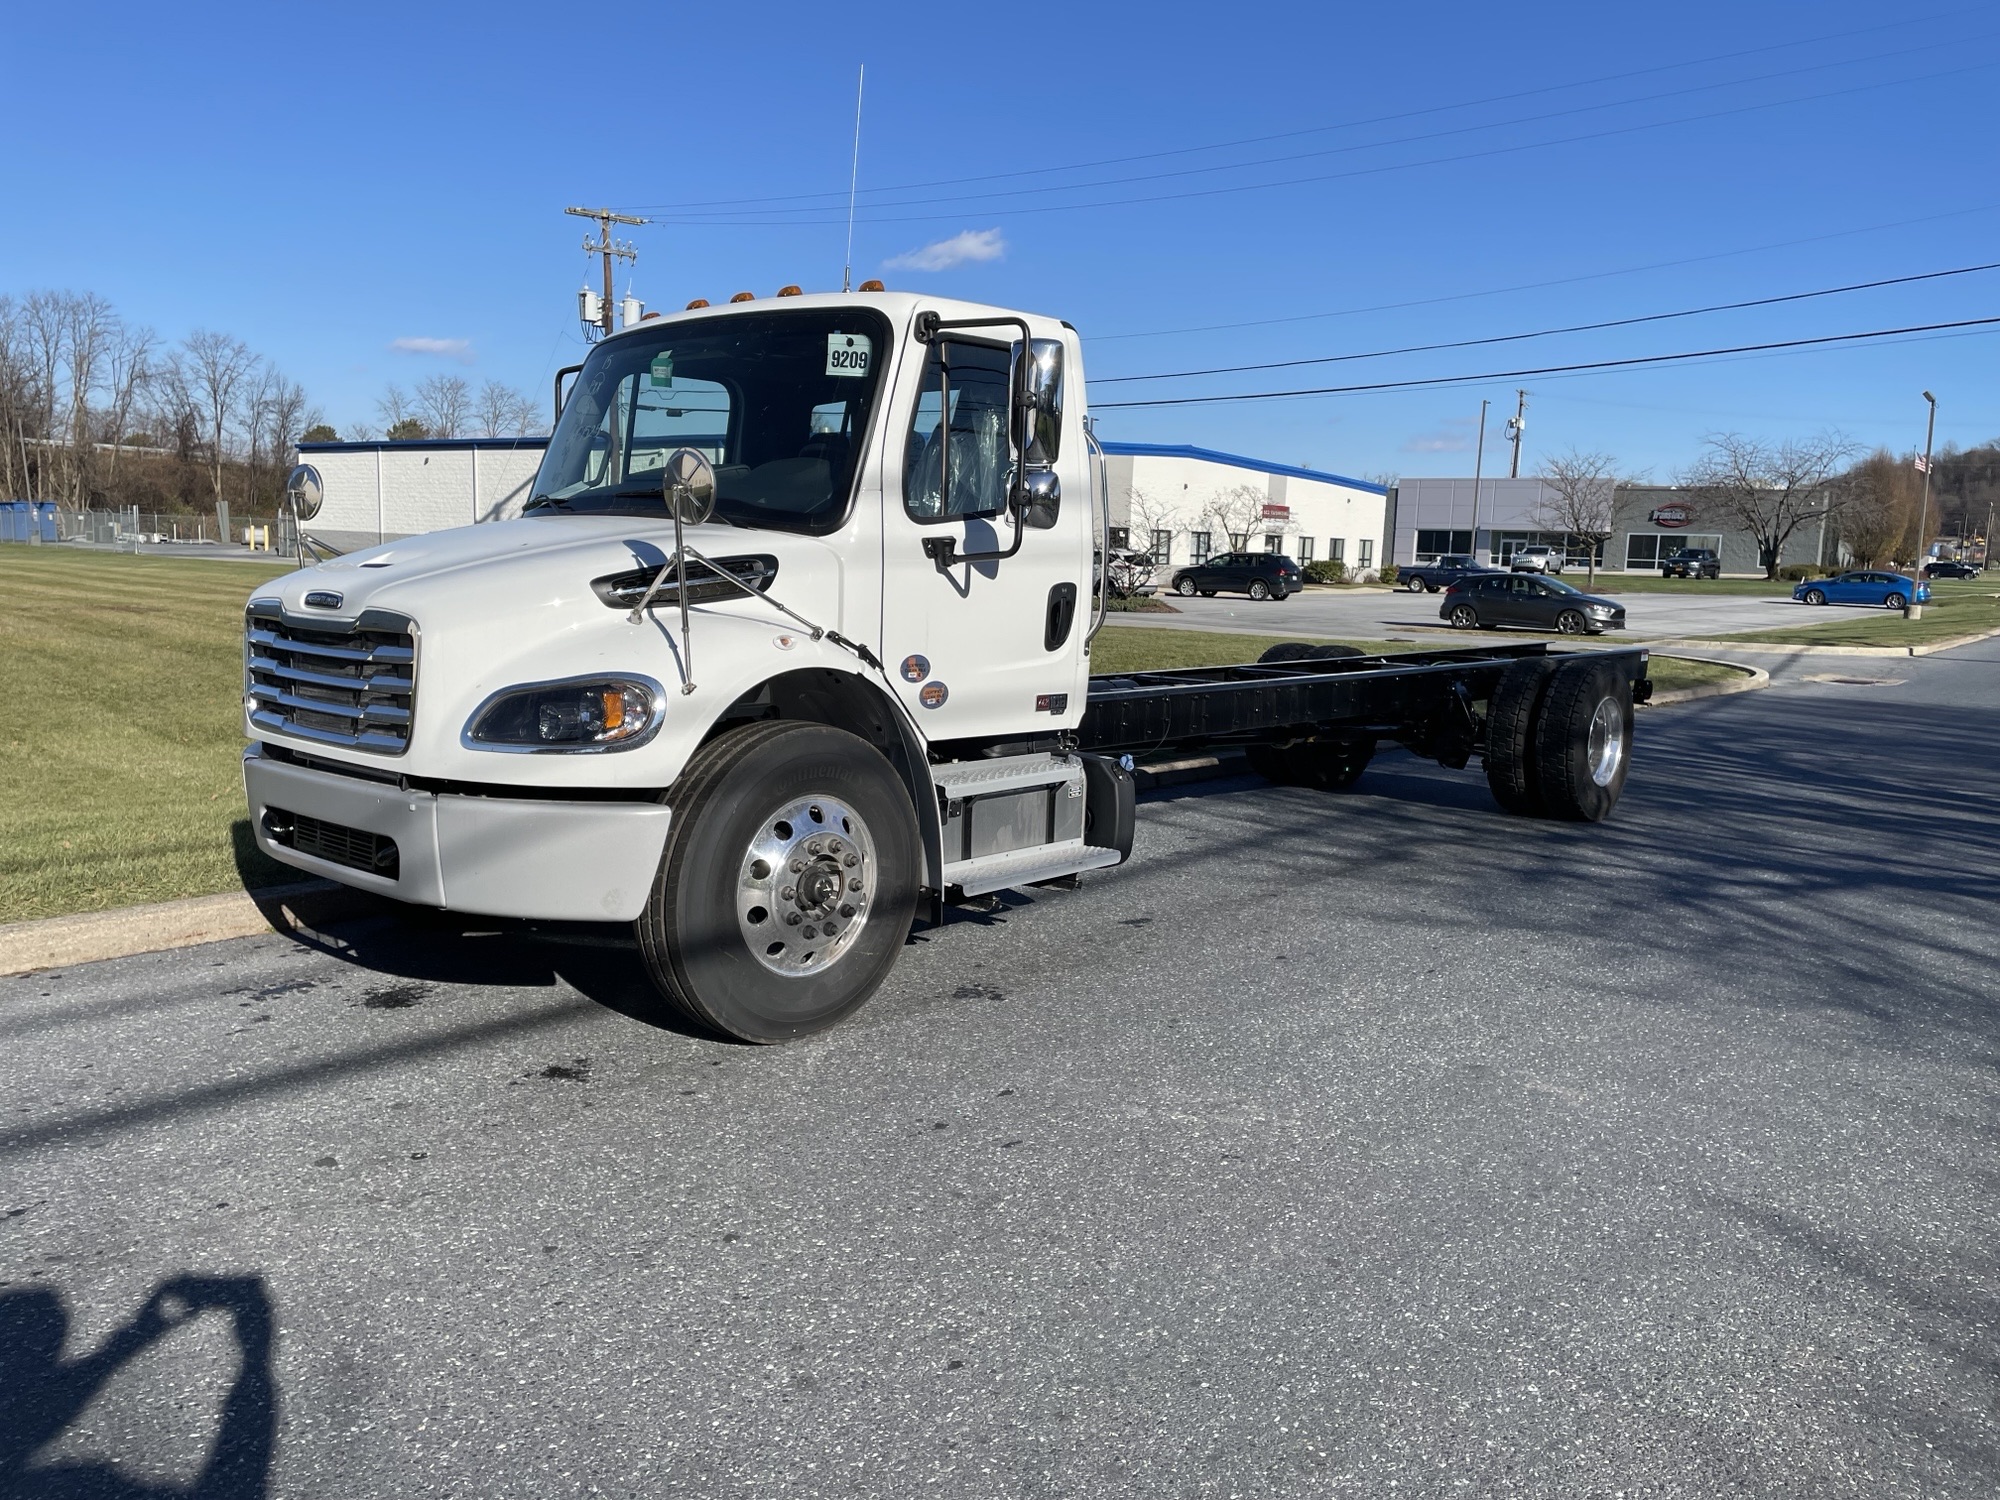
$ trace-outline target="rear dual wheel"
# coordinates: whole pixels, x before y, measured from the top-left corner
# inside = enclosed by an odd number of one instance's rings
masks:
[[[742,1041],[784,1042],[833,1025],[863,1004],[883,982],[904,944],[915,909],[921,854],[914,811],[901,781],[881,753],[854,735],[813,723],[761,723],[720,736],[696,752],[674,789],[672,821],[659,873],[636,931],[648,973],[663,996],[692,1020]]]
[[[1511,664],[1488,705],[1486,771],[1495,800],[1508,812],[1581,821],[1600,821],[1608,817],[1620,797],[1628,773],[1633,726],[1631,683],[1615,664],[1582,656],[1567,659],[1527,658]]]

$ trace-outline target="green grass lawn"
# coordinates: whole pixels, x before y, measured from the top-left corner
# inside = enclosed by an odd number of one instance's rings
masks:
[[[1704,579],[1666,579],[1656,574],[1600,573],[1593,585],[1582,570],[1572,568],[1559,575],[1560,580],[1584,591],[1605,595],[1636,594],[1667,594],[1694,597],[1788,597],[1793,587],[1791,582],[1738,578]]]
[[[0,922],[164,900],[298,878],[257,853],[248,835],[241,781],[241,611],[254,586],[286,569],[273,563],[162,559],[8,545],[0,548],[0,744]]]
[[[1907,620],[1900,612],[1830,606],[1810,625],[1729,634],[1716,639],[1739,643],[1875,646],[1920,645],[2000,628],[2000,597],[1992,580],[1939,580],[1931,585],[1933,597],[1918,621]]]

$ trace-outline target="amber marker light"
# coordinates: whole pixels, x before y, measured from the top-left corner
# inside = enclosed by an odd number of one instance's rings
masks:
[[[711,306],[707,298],[696,298],[686,303],[686,310],[694,310],[704,308]]]
[[[874,292],[878,293],[886,290],[884,283],[877,279],[869,279],[860,284],[858,291],[865,293]]]
[[[607,688],[601,693],[604,733],[611,733],[623,729],[625,717],[625,695],[622,689]]]
[[[753,293],[748,291],[740,291],[732,296],[730,300],[732,304],[753,301],[755,300]]]
[[[791,284],[780,288],[776,294],[779,297],[790,297],[803,295],[801,287],[795,284]]]

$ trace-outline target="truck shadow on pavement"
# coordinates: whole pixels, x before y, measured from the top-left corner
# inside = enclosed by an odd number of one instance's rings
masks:
[[[275,1318],[262,1277],[182,1275],[159,1282],[137,1313],[87,1356],[63,1358],[71,1317],[59,1294],[42,1286],[0,1291],[0,1495],[10,1500],[259,1500],[268,1493],[277,1422],[276,1385],[271,1363]],[[57,1443],[120,1371],[182,1327],[212,1312],[228,1317],[240,1367],[221,1404],[220,1418],[198,1473],[186,1484],[145,1482],[107,1463],[58,1457],[38,1462],[37,1454]],[[205,1403],[182,1401],[173,1408],[202,1410]]]

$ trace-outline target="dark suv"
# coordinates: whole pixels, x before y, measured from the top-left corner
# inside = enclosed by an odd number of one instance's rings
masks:
[[[1304,586],[1298,565],[1286,555],[1271,553],[1233,552],[1188,565],[1174,573],[1170,584],[1178,595],[1210,597],[1222,591],[1243,593],[1256,600],[1284,599]]]
[[[1975,579],[1981,576],[1982,570],[1979,566],[1961,561],[1940,559],[1924,565],[1922,576],[1927,579]]]
[[[1720,579],[1720,561],[1716,552],[1709,549],[1681,549],[1659,560],[1663,579],[1676,577]]]

